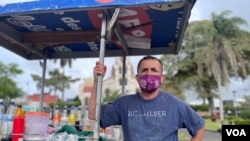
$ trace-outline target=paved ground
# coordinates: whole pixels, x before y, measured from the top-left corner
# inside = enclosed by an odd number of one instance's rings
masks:
[[[202,141],[221,141],[222,140],[221,135],[221,133],[219,132],[210,131],[206,130],[203,137]],[[180,128],[179,133],[184,133],[187,137],[191,137],[190,136],[187,131],[186,129],[181,129]]]

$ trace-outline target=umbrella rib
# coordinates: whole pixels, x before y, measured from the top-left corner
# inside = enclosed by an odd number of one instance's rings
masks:
[[[1,23],[0,26],[0,39],[2,39],[9,43],[25,50],[28,55],[29,53],[33,52],[42,57],[43,58],[45,58],[44,54],[38,50],[34,48],[31,46],[26,45],[22,43],[22,38],[18,32],[13,32],[11,31],[12,29],[6,25],[5,25]]]
[[[115,16],[115,20],[114,18],[111,19],[112,21],[112,28],[110,25],[109,25],[110,27],[108,28],[112,29],[113,26],[114,29],[114,32],[121,44],[124,51],[126,55],[129,55],[128,46],[127,42],[124,37],[122,33],[122,31],[120,27],[116,22],[118,17],[118,14],[117,13],[121,10],[118,8],[116,8],[116,12],[115,12],[116,14],[112,16]],[[110,18],[111,16],[110,12],[108,10],[104,10],[106,15]],[[109,34],[112,34],[112,30],[107,31],[111,33],[107,33]]]

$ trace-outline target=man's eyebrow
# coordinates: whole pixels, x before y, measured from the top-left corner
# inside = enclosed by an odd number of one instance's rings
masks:
[[[148,68],[143,68],[140,70],[148,70]]]

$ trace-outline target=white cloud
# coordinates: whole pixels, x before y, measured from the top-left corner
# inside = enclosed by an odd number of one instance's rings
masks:
[[[236,0],[228,0],[224,1],[220,0],[197,0],[194,7],[193,7],[190,19],[190,21],[200,20],[205,19],[210,19],[211,17],[211,13],[213,12],[217,14],[218,14],[223,11],[228,10],[229,10],[233,13],[229,14],[232,16],[238,16],[244,19],[250,24],[250,16],[248,8],[249,10],[250,1],[248,0],[234,1]],[[250,31],[249,25],[245,27],[242,27],[245,29],[249,31]]]

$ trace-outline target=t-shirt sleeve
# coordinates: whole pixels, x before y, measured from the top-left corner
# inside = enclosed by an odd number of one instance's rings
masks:
[[[190,106],[186,105],[185,105],[181,113],[183,118],[182,123],[182,128],[187,128],[188,131],[191,136],[195,136],[196,135],[198,130],[203,127],[205,123],[203,118],[202,117],[198,115],[198,113],[193,110]]]
[[[119,108],[117,103],[115,102],[111,103],[106,104],[108,105],[102,105],[101,108],[100,122],[100,126],[103,128],[105,128],[112,125],[118,125],[122,124],[120,122],[120,114],[118,110],[118,108]]]

